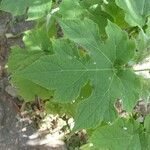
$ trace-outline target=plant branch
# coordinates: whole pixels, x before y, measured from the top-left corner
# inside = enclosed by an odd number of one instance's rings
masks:
[[[147,68],[145,69],[135,69],[134,72],[141,72],[146,71],[150,71],[150,67],[149,69]]]

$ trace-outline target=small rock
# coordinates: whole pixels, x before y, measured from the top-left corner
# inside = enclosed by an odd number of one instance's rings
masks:
[[[18,95],[17,94],[17,90],[13,87],[9,85],[8,85],[5,89],[6,92],[13,97],[17,97]]]

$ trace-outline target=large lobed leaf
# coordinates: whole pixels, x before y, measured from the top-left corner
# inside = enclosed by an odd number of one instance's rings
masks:
[[[97,25],[92,21],[88,19],[81,21],[77,19],[71,20],[66,19],[66,20],[59,21],[66,37],[67,37],[76,43],[81,47],[86,50],[89,56],[89,60],[79,54],[79,51],[76,45],[72,43],[69,44],[67,40],[53,40],[52,44],[55,54],[51,55],[46,55],[41,57],[37,60],[27,67],[13,74],[14,78],[19,78],[31,81],[33,83],[48,90],[56,90],[54,97],[58,100],[62,102],[70,102],[78,97],[81,88],[88,82],[92,85],[93,89],[92,95],[80,103],[77,111],[75,129],[85,128],[89,128],[94,127],[101,123],[102,120],[109,121],[113,120],[116,116],[116,114],[113,105],[114,101],[118,98],[122,99],[125,109],[129,111],[133,108],[135,103],[139,97],[141,93],[141,82],[140,78],[133,72],[131,67],[128,66],[128,62],[131,60],[134,55],[135,43],[131,40],[129,40],[127,34],[114,24],[109,22],[106,29],[108,38],[104,43],[99,37],[99,30]]]
[[[138,122],[131,120],[127,120],[119,119],[116,121],[111,125],[107,125],[99,128],[95,131],[90,139],[90,141],[100,149],[118,150],[122,149],[120,150],[147,150],[150,148],[149,145],[150,136],[143,130],[141,124],[140,126]],[[147,129],[146,130],[147,132]]]
[[[145,25],[147,17],[150,15],[150,1],[148,0],[116,0],[116,4],[124,10],[126,15],[125,18],[127,22],[128,23],[132,26],[137,26],[141,27]]]
[[[126,68],[125,65],[133,57],[134,53],[134,42],[128,39],[126,33],[122,32],[118,27],[110,22],[109,23],[106,29],[107,34],[109,38],[105,43],[100,42],[98,35],[98,29],[96,25],[89,20],[85,20],[84,22],[68,20],[61,21],[61,24],[63,29],[67,36],[67,37],[80,45],[89,51],[90,55],[94,60],[95,68],[96,68],[94,72],[91,76],[91,81],[94,86],[94,91],[92,96],[87,100],[80,105],[78,109],[76,120],[77,123],[76,128],[92,127],[97,125],[101,121],[105,118],[112,120],[115,115],[112,107],[113,103],[116,98],[123,98],[124,106],[127,110],[131,110],[135,103],[139,95],[141,88],[140,81],[138,77],[134,74],[130,68]]]

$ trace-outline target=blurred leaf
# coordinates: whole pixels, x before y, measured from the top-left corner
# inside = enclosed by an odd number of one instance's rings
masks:
[[[129,25],[130,24],[132,26],[138,26],[142,28],[146,23],[146,20],[147,18],[150,14],[150,1],[148,0],[116,0],[116,4],[121,8],[124,10],[125,14],[125,19]]]
[[[28,16],[29,18],[27,19],[32,20],[37,19],[43,17],[46,13],[46,12],[50,11],[51,7],[51,0],[2,0],[0,3],[0,10],[1,10],[12,13],[13,16],[20,16],[27,13],[27,9],[29,13],[28,12]],[[29,11],[28,9],[29,7]]]

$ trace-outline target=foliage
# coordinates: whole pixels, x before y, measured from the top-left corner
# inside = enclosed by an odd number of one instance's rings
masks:
[[[74,131],[82,129],[92,129],[91,137],[89,139],[89,144],[85,145],[82,149],[109,149],[113,150],[128,149],[134,149],[141,150],[150,149],[149,141],[150,137],[149,130],[149,116],[146,116],[145,122],[142,124],[135,120],[132,114],[133,109],[137,101],[142,98],[148,101],[149,93],[149,80],[137,74],[138,70],[134,70],[134,65],[142,61],[149,56],[150,38],[150,0],[107,0],[64,0],[60,3],[55,1],[51,2],[50,0],[40,1],[36,0],[28,2],[23,0],[22,1],[2,0],[0,7],[1,10],[11,12],[14,16],[24,14],[27,7],[28,20],[36,20],[37,26],[33,29],[25,33],[24,40],[25,44],[25,48],[13,47],[9,58],[8,67],[11,74],[12,83],[16,86],[20,95],[27,101],[33,100],[37,94],[41,99],[50,99],[53,95],[53,100],[48,102],[46,108],[51,112],[63,114],[64,113],[71,115],[75,118],[75,124]],[[117,111],[115,109],[114,104],[117,99],[122,99],[123,107],[130,115],[126,118],[122,119],[118,117]],[[34,11],[39,7],[42,13]],[[31,12],[35,12],[33,16],[39,17],[32,17]],[[13,5],[18,5],[17,10]],[[144,68],[148,71],[150,68]]]
[[[33,0],[2,0],[1,2],[0,9],[8,12],[12,13],[13,16],[19,16],[25,14],[27,11],[28,9],[28,19],[30,20],[37,19],[44,16],[46,13],[47,12],[50,10],[51,6],[51,1],[47,0],[35,0],[37,1]]]

